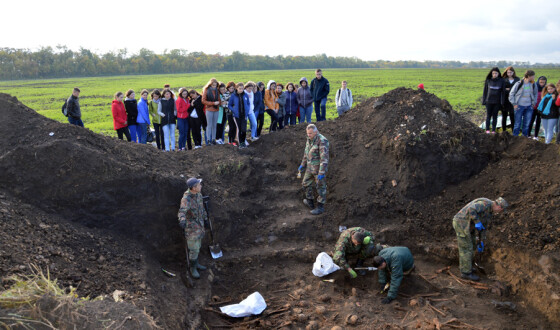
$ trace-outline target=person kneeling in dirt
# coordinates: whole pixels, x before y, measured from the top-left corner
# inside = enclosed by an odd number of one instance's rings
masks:
[[[378,256],[375,256],[373,260],[373,266],[378,269],[378,279],[382,292],[384,291],[387,283],[387,279],[390,278],[390,288],[387,297],[382,300],[382,304],[388,304],[397,297],[398,291],[404,275],[410,274],[415,269],[413,255],[407,247],[389,247],[381,250]]]
[[[476,244],[475,229],[478,234],[480,243],[477,245],[478,252],[482,253],[484,249],[484,244],[486,236],[486,232],[492,215],[502,212],[508,205],[507,201],[500,196],[497,200],[493,201],[486,198],[478,198],[472,201],[462,208],[453,218],[453,227],[456,232],[458,244],[460,269],[463,278],[469,279],[475,281],[481,280],[473,271],[472,264],[474,247]]]
[[[205,233],[204,223],[208,220],[208,216],[204,207],[201,191],[202,187],[202,179],[190,178],[187,181],[188,190],[184,194],[182,198],[180,208],[178,213],[179,225],[184,229],[184,233],[188,250],[188,256],[190,271],[193,277],[197,279],[200,278],[198,270],[206,270],[205,266],[201,265],[198,261],[199,252],[201,247],[201,243]]]
[[[357,272],[351,268],[348,262],[348,256],[353,255],[357,255],[358,259],[356,263],[356,267],[362,267],[366,258],[374,256],[376,252],[379,252],[381,245],[375,246],[374,241],[374,235],[370,232],[360,227],[355,227],[344,230],[341,234],[335,246],[333,257],[333,262],[343,269],[348,271],[352,278],[357,278]],[[366,274],[366,270],[359,270],[358,272],[361,276]]]
[[[302,162],[298,169],[299,173],[305,172],[302,184],[305,191],[305,198],[302,202],[312,209],[311,214],[318,215],[324,213],[324,205],[326,202],[327,186],[325,177],[327,170],[329,158],[329,141],[323,135],[319,134],[317,127],[313,124],[308,124],[306,131],[308,137]],[[314,206],[314,199],[312,186],[315,181],[318,195],[317,199],[318,203],[317,207]]]

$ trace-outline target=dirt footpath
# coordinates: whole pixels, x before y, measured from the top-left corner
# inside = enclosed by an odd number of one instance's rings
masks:
[[[48,269],[64,285],[77,287],[81,296],[109,295],[115,290],[127,291],[125,301],[147,311],[159,326],[166,328],[309,328],[482,328],[486,329],[551,328],[560,326],[559,246],[560,162],[557,146],[504,135],[489,136],[452,110],[448,103],[431,94],[402,88],[366,101],[338,120],[319,123],[319,130],[332,144],[328,178],[327,214],[313,217],[301,202],[303,197],[296,174],[305,143],[305,127],[300,125],[269,134],[240,151],[230,146],[217,146],[181,153],[162,153],[149,146],[126,143],[41,117],[9,96],[0,94],[0,112],[4,119],[3,131],[13,138],[0,140],[0,242],[0,277],[27,272],[29,262]],[[364,227],[374,232],[378,243],[409,246],[415,256],[417,271],[403,281],[401,296],[390,305],[381,305],[374,272],[352,281],[343,270],[326,277],[335,281],[325,282],[310,273],[317,253],[332,251],[339,234],[338,225]],[[204,178],[203,194],[211,196],[210,209],[224,257],[213,261],[204,247],[200,262],[210,266],[192,290],[184,286],[185,259],[182,239],[176,216],[186,180],[190,175]],[[450,219],[465,204],[477,197],[495,198],[503,195],[511,204],[508,212],[495,218],[489,233],[488,253],[484,263],[489,273],[477,288],[458,279],[456,242]],[[217,306],[236,303],[258,290],[269,304],[262,315],[238,320],[219,314]],[[161,272],[162,267],[180,276],[170,277]]]

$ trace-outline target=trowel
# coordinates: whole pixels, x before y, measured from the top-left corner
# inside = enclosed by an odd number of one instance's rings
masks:
[[[373,271],[375,271],[379,268],[373,267],[356,267],[353,269],[358,270]]]
[[[217,259],[223,256],[223,254],[219,244],[215,243],[214,236],[212,221],[209,212],[209,205],[208,207],[209,200],[209,196],[204,196],[203,199],[205,209],[207,213],[210,230],[211,235],[212,243],[209,247],[210,252],[213,259]]]

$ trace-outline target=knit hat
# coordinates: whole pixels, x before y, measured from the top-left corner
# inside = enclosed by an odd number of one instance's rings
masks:
[[[189,189],[191,189],[199,183],[202,182],[202,179],[198,179],[193,177],[187,180],[187,185]]]
[[[508,203],[504,198],[500,197],[494,201],[500,206],[500,207],[504,209],[508,207],[509,205]]]
[[[424,85],[425,84],[421,83],[418,85],[418,89],[420,89],[424,90]]]
[[[373,259],[373,266],[377,268],[383,264],[385,262],[386,262],[384,258],[380,256],[375,256]]]

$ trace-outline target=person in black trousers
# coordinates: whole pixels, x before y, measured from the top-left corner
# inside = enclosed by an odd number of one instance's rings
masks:
[[[507,127],[507,117],[510,116],[510,127],[513,129],[515,121],[514,109],[513,106],[509,100],[509,95],[512,88],[514,84],[520,80],[520,78],[516,76],[515,70],[512,66],[508,66],[505,70],[502,76],[504,80],[505,93],[504,98],[504,105],[502,109],[502,132],[505,132]]]
[[[194,90],[190,90],[189,93],[190,103],[190,107],[188,108],[189,116],[189,125],[192,131],[192,136],[195,145],[195,149],[198,149],[202,147],[201,127],[206,127],[206,118],[204,112],[204,106],[202,102],[201,96],[198,92]]]
[[[491,132],[493,135],[496,131],[498,110],[503,106],[504,102],[505,90],[504,81],[498,68],[494,67],[487,75],[484,87],[482,104],[486,106],[487,110],[486,125],[486,133],[490,133],[490,119],[492,119],[492,128]]]

